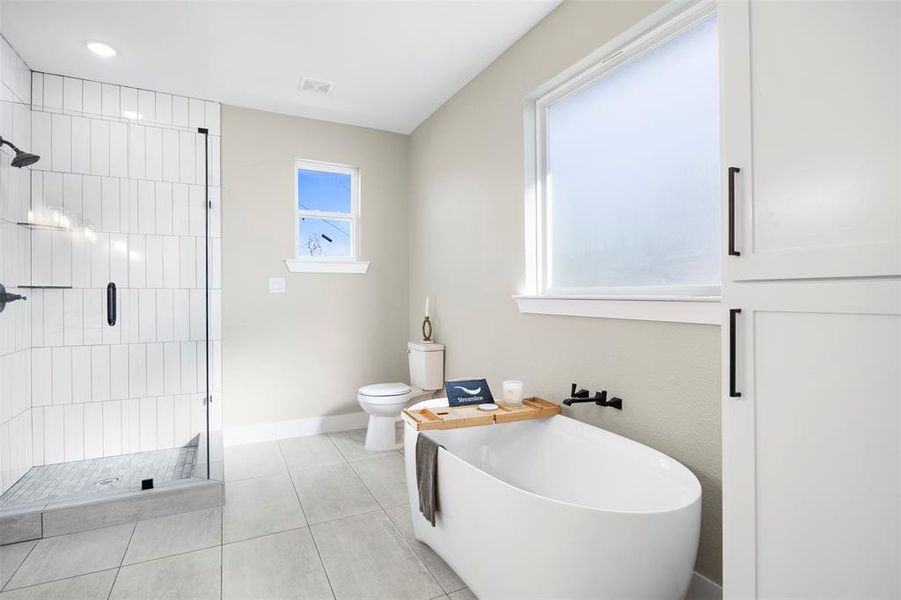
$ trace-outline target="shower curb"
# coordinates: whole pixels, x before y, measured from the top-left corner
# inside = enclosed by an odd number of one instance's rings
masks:
[[[201,481],[182,484],[168,488],[157,488],[118,498],[55,506],[51,505],[28,512],[0,515],[0,546],[20,542],[63,535],[93,529],[224,505],[224,484],[220,481]]]

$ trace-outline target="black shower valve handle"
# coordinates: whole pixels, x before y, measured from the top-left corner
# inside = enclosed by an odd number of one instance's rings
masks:
[[[7,292],[5,287],[0,283],[0,313],[4,310],[7,303],[13,302],[19,300],[24,300],[28,299],[25,296],[17,294]]]
[[[1,301],[5,303],[11,302],[19,300],[27,300],[26,296],[21,295],[12,293],[3,293]]]

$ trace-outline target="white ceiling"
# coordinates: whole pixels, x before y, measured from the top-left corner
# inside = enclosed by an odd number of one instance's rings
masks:
[[[230,104],[405,133],[411,131],[557,5],[560,0],[480,1],[311,1],[279,2],[221,1],[172,2],[166,1],[75,1],[3,0],[0,30],[32,69],[216,100]],[[330,96],[297,91],[301,76],[334,82]],[[92,40],[108,43],[120,54],[105,60],[90,53],[83,44]]]

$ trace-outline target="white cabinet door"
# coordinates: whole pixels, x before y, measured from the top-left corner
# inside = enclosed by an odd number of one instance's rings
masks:
[[[901,74],[901,2],[876,0],[795,1],[725,0],[719,3],[721,56],[722,142],[724,189],[729,187],[729,167],[734,167],[734,248],[741,256],[727,256],[727,277],[736,280],[879,276],[901,274]]]
[[[884,281],[824,281],[741,284],[731,286],[724,312],[723,422],[724,588],[726,598],[901,598],[901,376],[901,282]],[[741,309],[735,320],[735,379],[730,369],[729,309]]]

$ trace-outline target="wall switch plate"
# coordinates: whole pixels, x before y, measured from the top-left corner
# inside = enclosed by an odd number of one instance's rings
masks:
[[[269,278],[269,292],[273,294],[281,294],[285,293],[286,289],[286,282],[285,278],[281,277],[274,278]]]

